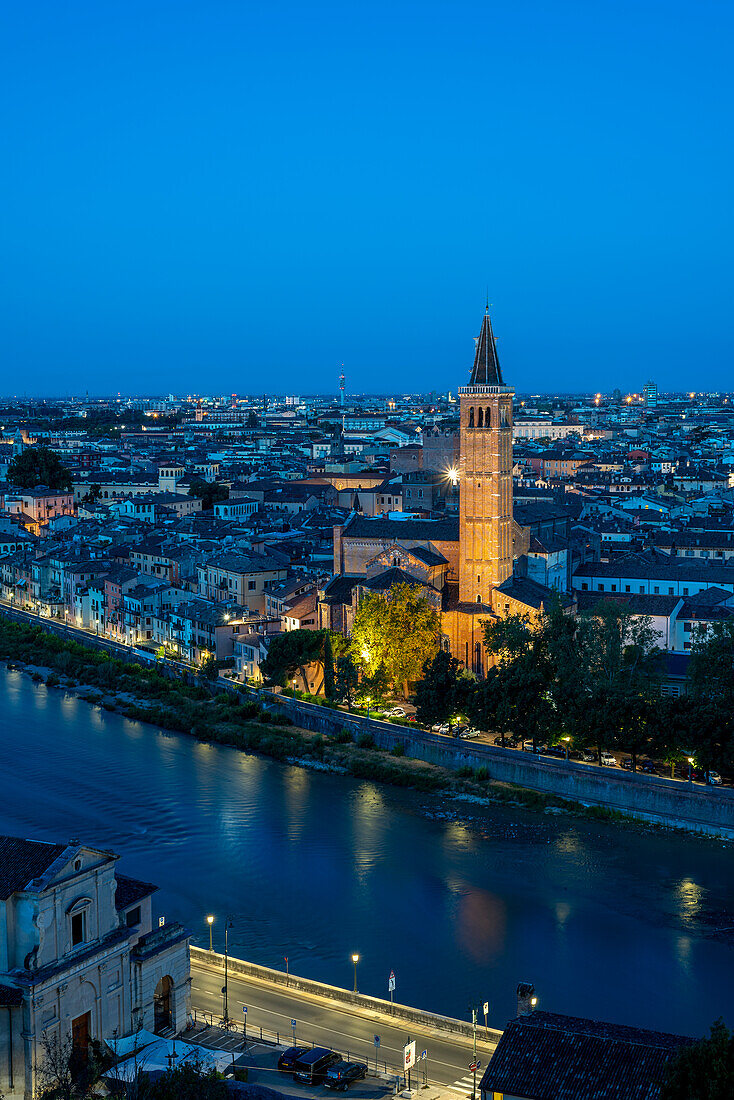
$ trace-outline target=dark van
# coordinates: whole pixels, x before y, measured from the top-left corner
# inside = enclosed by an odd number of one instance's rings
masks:
[[[341,1060],[340,1056],[330,1049],[322,1047],[314,1047],[298,1059],[294,1067],[294,1079],[312,1085],[321,1084],[326,1076],[326,1072],[330,1066]]]

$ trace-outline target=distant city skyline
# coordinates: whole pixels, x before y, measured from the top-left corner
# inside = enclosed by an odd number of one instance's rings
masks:
[[[653,377],[661,391],[727,388],[733,362],[730,255],[734,241],[730,196],[734,154],[727,140],[733,103],[729,53],[734,10],[713,3],[656,5],[517,4],[376,4],[361,10],[331,3],[277,5],[131,3],[120,10],[79,0],[72,7],[44,4],[8,11],[0,53],[6,165],[0,181],[4,387],[35,395],[92,390],[157,391],[337,391],[343,362],[349,392],[453,391],[467,379],[487,290],[506,382],[523,391],[640,390]]]

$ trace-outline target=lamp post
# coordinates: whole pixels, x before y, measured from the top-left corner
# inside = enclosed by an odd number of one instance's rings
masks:
[[[292,681],[292,696],[294,700],[295,698],[295,690],[296,682],[295,677]]]
[[[567,762],[569,758],[569,747],[570,737],[566,736],[563,740],[565,744],[565,756]]]
[[[232,924],[231,918],[228,916],[225,922],[225,941],[224,964],[224,984],[222,988],[223,998],[223,1014],[224,1026],[228,1027],[229,1023],[228,1006],[228,931]]]
[[[370,717],[370,710],[371,696],[366,696],[365,699],[366,704],[367,708],[367,714],[368,720]]]
[[[208,915],[206,919],[207,923],[209,927],[209,948],[210,952],[213,952],[213,938],[212,940],[213,932],[212,928],[214,921],[214,915]]]
[[[359,961],[360,957],[358,953],[353,953],[351,956],[354,968],[354,992],[356,995],[358,991],[357,984],[357,965]]]
[[[688,759],[689,767],[689,771],[688,782],[692,787],[692,772],[694,761],[694,757],[689,755]]]

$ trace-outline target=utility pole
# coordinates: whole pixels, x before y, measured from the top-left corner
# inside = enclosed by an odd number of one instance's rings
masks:
[[[476,1005],[472,1005],[472,1012],[473,1040],[473,1064],[476,1064],[477,1052],[477,1009]],[[476,1079],[477,1071],[475,1067],[472,1074],[473,1085],[472,1092],[472,1100],[476,1100]]]

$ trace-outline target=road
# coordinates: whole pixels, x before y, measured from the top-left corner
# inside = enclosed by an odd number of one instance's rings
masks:
[[[249,979],[230,977],[228,984],[229,1015],[239,1021],[244,1020],[243,1005],[247,1006],[247,1029],[255,1036],[261,1027],[280,1034],[281,1040],[289,1044],[292,1040],[291,1020],[296,1018],[296,1038],[306,1044],[313,1043],[330,1047],[351,1058],[375,1064],[374,1035],[380,1035],[379,1064],[387,1063],[388,1071],[398,1072],[402,1065],[404,1045],[408,1038],[417,1040],[417,1051],[428,1050],[427,1079],[458,1099],[471,1093],[471,1076],[468,1068],[472,1060],[472,1045],[469,1039],[440,1037],[434,1032],[397,1026],[359,1013],[351,1006],[333,1005],[321,1000]],[[216,1020],[222,1016],[222,974],[192,961],[192,1006],[199,1013],[213,1014]],[[478,1055],[484,1067],[495,1046],[480,1039],[483,1028],[478,1028]]]

